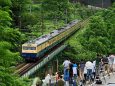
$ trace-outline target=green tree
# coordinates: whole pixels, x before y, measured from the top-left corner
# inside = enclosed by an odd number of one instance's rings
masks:
[[[0,66],[0,86],[28,86],[28,83],[23,81],[23,80],[20,79],[16,76],[12,74],[12,71],[11,71],[7,68]]]
[[[3,29],[3,28],[11,25],[11,20],[12,20],[8,12],[1,10],[0,11],[0,28]]]
[[[111,43],[110,44],[110,51],[108,52],[115,53],[115,39],[114,41],[115,37],[115,14],[114,10],[115,12],[115,7],[113,3],[113,6],[107,10],[104,11],[102,15],[102,16],[104,19],[107,25],[107,31],[109,35],[109,39]]]
[[[29,5],[32,3],[31,0],[11,0],[11,1],[13,4],[11,8],[12,12],[12,17],[14,21],[13,22],[14,27],[18,27],[21,28],[21,24],[23,24],[22,19],[22,13],[27,12],[28,6]],[[26,17],[26,16],[25,15],[25,17]]]
[[[2,8],[7,6],[11,6],[12,4],[11,0],[0,0],[0,5]]]
[[[24,81],[20,79],[19,78],[19,77],[13,74],[14,69],[10,68],[15,65],[16,65],[17,61],[19,61],[20,57],[18,52],[13,52],[15,48],[14,47],[15,45],[16,47],[18,43],[16,43],[20,41],[20,37],[21,33],[18,30],[11,28],[12,23],[11,25],[11,23],[12,19],[10,15],[11,11],[10,9],[9,9],[11,5],[11,1],[9,0],[0,0],[0,5],[2,2],[2,5],[0,7],[0,36],[1,34],[0,39],[0,53],[1,51],[0,56],[0,86],[26,86],[29,84],[24,82],[26,81]]]
[[[90,19],[89,27],[83,35],[83,39],[81,41],[82,46],[83,45],[85,49],[96,52],[96,53],[100,53],[104,54],[108,53],[108,50],[110,46],[109,47],[110,42],[108,38],[109,36],[109,34],[107,32],[107,28],[106,24],[101,16],[95,16]]]
[[[20,33],[18,29],[9,28],[5,28],[3,29],[2,29],[0,33],[1,33],[0,40],[1,41],[6,41],[12,44],[12,49],[15,51],[19,51],[20,47],[21,49],[21,44],[25,39],[26,41],[25,35],[23,34],[21,34],[21,31]]]
[[[72,12],[71,13],[72,10],[70,5],[71,5],[69,1],[67,0],[62,0],[64,1],[60,0],[55,0],[51,1],[47,0],[44,0],[43,3],[42,7],[43,9],[46,13],[48,15],[47,18],[57,20],[61,20],[61,19],[65,20],[66,17],[69,22],[70,16]],[[53,8],[53,9],[52,10],[52,8]]]
[[[10,51],[11,47],[12,47],[10,43],[6,42],[0,42],[0,53],[1,51],[0,56],[0,65],[6,67],[6,68],[9,67],[16,62],[19,58],[19,53],[14,53]],[[18,58],[17,59],[17,57],[18,57]]]

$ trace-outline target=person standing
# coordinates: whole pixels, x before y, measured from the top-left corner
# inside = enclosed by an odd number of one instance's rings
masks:
[[[101,59],[101,55],[99,54],[97,54],[96,61],[96,75],[98,78],[100,71]]]
[[[73,64],[73,69],[72,67],[73,71],[73,76],[76,77],[77,77],[77,65],[74,61]]]
[[[71,63],[68,59],[63,62],[64,70],[64,74],[66,70],[70,68],[69,67]]]
[[[73,71],[73,86],[77,86],[76,80],[77,78],[77,65],[74,61],[73,63],[73,69],[72,67]]]
[[[96,72],[96,60],[94,60],[93,63],[93,70],[92,68],[93,77],[95,80]]]
[[[71,63],[68,59],[63,62],[64,70],[64,79],[66,83],[66,86],[69,86],[69,76],[70,78],[69,73],[69,67]]]
[[[85,65],[85,66],[87,70],[87,80],[93,79],[92,78],[92,72],[93,66],[92,62],[88,61],[87,61]]]
[[[84,70],[85,64],[82,59],[81,62],[79,66],[80,66],[80,80],[82,81],[84,78]]]
[[[109,61],[107,57],[104,55],[102,58],[102,64],[104,68],[104,71],[107,71],[108,76],[109,75],[109,71],[108,67],[109,69],[108,65]]]
[[[73,63],[71,63],[69,67],[69,82],[70,86],[73,84]]]

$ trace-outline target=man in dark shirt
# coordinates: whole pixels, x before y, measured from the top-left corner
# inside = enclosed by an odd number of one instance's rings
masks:
[[[101,61],[101,57],[102,59],[101,55],[97,54],[96,61],[96,76],[99,76],[100,69]]]

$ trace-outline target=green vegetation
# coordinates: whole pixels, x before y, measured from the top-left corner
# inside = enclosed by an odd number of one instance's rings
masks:
[[[69,40],[68,42],[70,45],[69,49],[65,49],[67,50],[63,53],[65,53],[65,57],[67,56],[77,61],[84,60],[90,60],[95,59],[95,58],[97,54],[98,53],[102,55],[107,55],[111,53],[115,53],[115,24],[115,5],[113,4],[114,5],[110,8],[105,10],[102,10],[98,12],[93,16],[90,18],[90,22],[89,22],[88,26],[87,26],[83,29],[81,30],[77,33],[70,39]]]
[[[19,1],[13,0],[12,1],[14,4],[13,8],[12,6],[13,16],[14,21],[13,23],[14,27],[19,27],[22,32],[26,32],[27,36],[29,35],[28,39],[29,38],[33,37],[32,38],[37,36],[37,37],[43,34],[45,34],[49,32],[54,29],[56,29],[71,21],[72,20],[77,19],[75,18],[82,19],[86,18],[91,15],[92,15],[93,11],[92,11],[85,6],[81,5],[78,3],[71,3],[67,0],[62,0],[64,1],[59,0],[55,0],[51,1],[47,0],[43,0],[39,1],[35,0],[26,2],[26,0]]]
[[[44,34],[48,33],[54,29],[56,29],[73,20],[77,18],[78,19],[85,19],[92,15],[95,11],[90,9],[85,6],[81,5],[78,3],[71,3],[67,0],[0,0],[0,53],[0,86],[29,86],[28,79],[20,79],[19,76],[13,74],[14,70],[13,68],[17,63],[18,62],[23,60],[20,56],[21,46],[21,44],[28,40],[32,39],[41,35]],[[78,34],[74,35],[72,39],[68,42],[71,46],[68,47],[71,49],[66,49],[68,50],[62,54],[65,56],[69,56],[73,58],[73,59],[80,60],[80,58],[83,58],[84,60],[89,59],[90,56],[91,60],[98,52],[103,54],[107,54],[109,52],[115,52],[115,40],[113,40],[115,36],[115,18],[114,20],[115,15],[114,10],[115,12],[115,5],[107,10],[104,10],[100,12],[95,16],[91,18],[89,26],[86,27],[83,31]],[[97,47],[93,45],[97,45],[98,49]]]
[[[13,74],[13,71],[15,71],[11,68],[9,68],[17,63],[15,62],[21,59],[18,52],[16,52],[18,49],[17,50],[15,49],[19,47],[19,43],[21,39],[22,35],[21,37],[22,34],[18,31],[18,29],[11,28],[12,24],[12,22],[11,24],[12,19],[10,15],[11,12],[10,7],[12,4],[10,0],[1,0],[0,3],[0,35],[1,33],[0,38],[0,86],[27,86],[27,83],[26,82],[21,80],[20,78],[19,80],[19,77]]]
[[[16,62],[22,61],[22,59],[20,55],[21,48],[21,44],[28,40],[32,39],[41,35],[44,34],[48,33],[54,29],[56,29],[73,20],[77,18],[80,19],[82,19],[86,18],[91,15],[92,11],[84,6],[75,3],[71,3],[67,0],[44,0],[39,1],[37,0],[0,0],[0,53],[0,86],[29,86],[28,79],[21,79],[16,75],[12,73],[16,70],[14,70],[14,66],[18,63]]]

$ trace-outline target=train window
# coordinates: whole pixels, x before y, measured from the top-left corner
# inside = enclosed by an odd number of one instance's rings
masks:
[[[23,47],[23,50],[36,50],[36,47]]]
[[[31,50],[36,50],[36,48],[35,47],[31,47]]]

